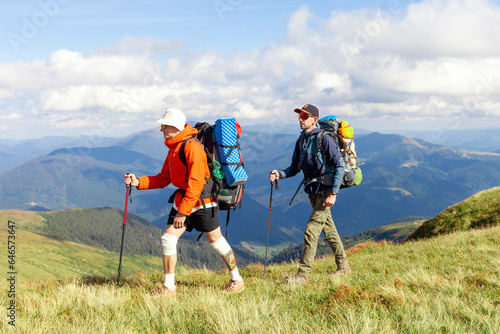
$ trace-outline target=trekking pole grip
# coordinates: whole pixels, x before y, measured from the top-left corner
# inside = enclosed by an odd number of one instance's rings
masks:
[[[128,188],[128,195],[130,202],[131,203],[132,203],[132,199],[131,195],[132,187],[131,183],[127,184],[126,183],[126,188]],[[130,175],[130,173],[127,173],[127,175]]]
[[[127,184],[126,183],[126,188],[131,188],[131,183]],[[131,174],[129,173],[126,174],[127,176]],[[131,182],[133,181],[131,180],[130,180]]]

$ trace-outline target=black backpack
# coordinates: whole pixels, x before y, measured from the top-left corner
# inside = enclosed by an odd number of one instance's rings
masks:
[[[348,122],[342,120],[336,116],[326,116],[318,120],[318,124],[324,131],[317,135],[317,148],[324,154],[324,149],[322,143],[323,136],[327,134],[331,136],[336,140],[339,151],[341,155],[345,170],[342,183],[340,189],[347,188],[361,184],[362,178],[362,174],[361,170],[357,164],[357,156],[355,148],[354,135],[353,129]]]
[[[184,140],[179,151],[179,156],[182,163],[188,168],[184,151],[186,143],[192,140],[197,140],[203,147],[207,156],[207,162],[210,172],[210,176],[201,195],[202,198],[213,197],[217,200],[218,209],[227,211],[226,218],[226,240],[227,238],[227,227],[229,222],[231,210],[235,210],[238,205],[241,209],[241,199],[244,189],[244,183],[233,186],[228,186],[221,167],[224,163],[219,162],[219,154],[218,145],[215,138],[214,131],[215,125],[211,125],[206,122],[199,122],[194,126],[198,131],[197,135]],[[240,150],[238,139],[235,146]],[[242,160],[239,164],[243,165]],[[203,235],[203,232],[198,239]]]

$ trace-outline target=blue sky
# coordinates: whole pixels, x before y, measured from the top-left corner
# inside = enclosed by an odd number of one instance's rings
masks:
[[[53,50],[66,49],[84,52],[101,49],[127,36],[146,37],[152,36],[168,40],[185,40],[191,50],[207,50],[211,49],[234,52],[261,47],[284,38],[291,13],[305,5],[317,16],[318,20],[327,20],[332,10],[353,10],[374,5],[380,1],[271,1],[217,0],[175,1],[108,1],[42,0],[40,1],[26,1],[20,4],[5,1],[1,1],[3,9],[0,16],[2,22],[2,33],[6,38],[2,38],[2,52],[0,60],[4,61],[21,60],[33,60],[48,57]],[[23,43],[13,49],[12,44],[6,35],[11,32],[22,36],[22,29],[26,24],[26,18],[39,29],[27,44]],[[50,19],[44,24],[45,12]]]
[[[500,126],[500,8],[497,1],[476,0],[376,1],[258,1],[239,0],[193,1],[102,1],[45,0],[15,2],[0,0],[0,138],[36,138],[48,135],[84,135],[97,129],[104,136],[121,136],[156,126],[155,122],[168,106],[183,109],[189,119],[213,121],[220,117],[236,117],[243,124],[269,123],[273,124],[296,123],[293,108],[308,103],[317,105],[322,115],[335,114],[351,121],[354,126],[372,130],[399,129],[452,129]]]

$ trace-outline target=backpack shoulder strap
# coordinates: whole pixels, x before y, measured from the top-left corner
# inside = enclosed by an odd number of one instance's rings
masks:
[[[317,141],[317,145],[318,153],[319,151],[324,158],[325,155],[324,148],[322,143],[324,135],[329,132],[323,130],[316,135]],[[302,132],[298,140],[299,144],[300,152],[299,165],[302,166],[303,157],[305,152],[304,151],[303,147],[304,143],[304,135]]]
[[[186,139],[182,142],[179,152],[179,156],[182,163],[187,167],[188,167],[186,159],[185,150],[186,143],[192,140],[197,140],[196,136],[193,136],[193,137]]]
[[[299,152],[299,170],[301,169],[303,158],[304,152],[303,147],[305,138],[304,133],[301,133],[297,141],[298,142]]]
[[[327,132],[324,130],[317,134],[317,145],[318,151],[319,153],[320,151],[324,158],[325,154],[324,147],[322,141],[323,143],[323,138],[324,136]]]
[[[199,142],[195,134],[195,136],[185,139],[182,143],[179,152],[179,157],[181,161],[186,167],[187,169],[189,168],[187,164],[185,152],[185,147],[188,141],[195,140]],[[201,195],[200,193],[200,199],[203,205],[203,208],[206,209],[206,207],[204,201],[202,197],[203,191]],[[209,179],[205,178],[206,183],[205,186],[207,186],[211,187],[211,185],[209,181]],[[188,180],[189,174],[190,173],[186,174],[186,183]]]
[[[317,134],[317,145],[318,151],[322,151],[321,152],[324,157],[326,153],[325,150],[323,143],[323,139],[325,135],[327,135],[331,137],[334,141],[337,146],[337,150],[338,149],[340,153],[340,149],[339,136],[338,134],[333,134],[330,132],[325,130]]]

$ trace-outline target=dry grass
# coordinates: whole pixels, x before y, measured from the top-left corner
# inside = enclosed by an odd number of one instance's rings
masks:
[[[366,249],[373,249],[379,247],[384,247],[388,245],[393,245],[393,241],[380,240],[382,241],[369,241],[362,243],[356,245],[346,250],[346,255],[351,255],[359,252]]]
[[[122,287],[116,287],[112,277],[89,276],[75,279],[22,282],[18,287],[16,331],[23,333],[278,333],[437,333],[500,333],[500,226],[489,229],[461,232],[428,240],[395,245],[384,243],[367,243],[351,250],[349,260],[354,272],[350,275],[331,279],[325,275],[336,268],[331,256],[316,261],[308,283],[302,287],[283,284],[283,277],[295,273],[297,264],[272,265],[267,267],[267,276],[263,279],[263,265],[254,265],[241,269],[246,285],[245,291],[235,296],[225,294],[222,290],[228,279],[228,273],[182,268],[178,273],[178,297],[154,299],[148,296],[148,291],[162,281],[161,273],[138,272],[127,276]],[[0,332],[14,331],[3,316]],[[1,303],[4,310],[8,302],[5,292]],[[1,287],[6,290],[5,280]]]

